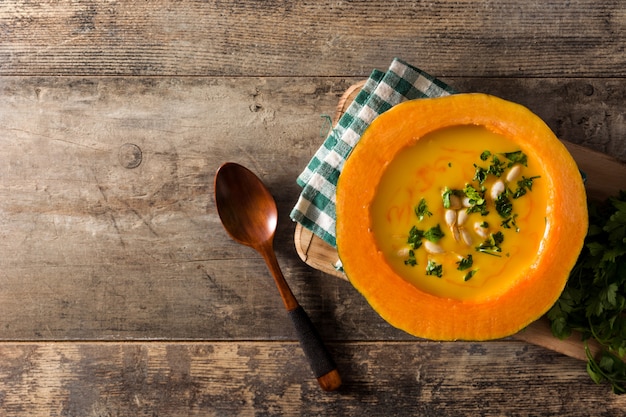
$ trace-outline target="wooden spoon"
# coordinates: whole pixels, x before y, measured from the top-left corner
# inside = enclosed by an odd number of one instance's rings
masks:
[[[319,335],[307,314],[297,301],[284,278],[277,261],[273,247],[273,240],[277,224],[278,212],[274,199],[260,179],[248,169],[236,163],[225,163],[217,171],[214,185],[216,205],[222,223],[226,230],[235,241],[253,248],[263,256],[273,276],[287,311],[295,326],[301,346],[322,389],[328,392],[337,389],[341,384],[341,379],[334,362],[324,345]]]

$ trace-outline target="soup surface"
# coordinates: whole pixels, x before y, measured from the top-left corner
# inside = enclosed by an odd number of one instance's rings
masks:
[[[395,272],[422,291],[438,296],[471,301],[481,301],[498,296],[519,280],[524,279],[541,249],[541,243],[546,230],[547,186],[540,166],[512,141],[483,127],[470,125],[446,128],[430,133],[399,153],[388,166],[379,184],[371,208],[371,226],[378,248]]]

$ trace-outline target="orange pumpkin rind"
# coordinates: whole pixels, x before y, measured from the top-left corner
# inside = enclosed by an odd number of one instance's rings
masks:
[[[582,178],[575,162],[565,147],[541,119],[523,106],[486,94],[472,93],[429,99],[419,99],[399,104],[375,119],[365,132],[345,164],[338,183],[336,200],[337,214],[337,243],[339,256],[348,279],[378,313],[390,324],[418,337],[436,340],[487,340],[505,337],[516,333],[543,315],[559,297],[581,250],[588,227],[586,197]],[[370,205],[374,198],[378,182],[388,164],[398,152],[434,130],[461,125],[479,125],[514,141],[524,148],[529,158],[536,158],[543,167],[548,186],[548,205],[546,215],[546,229],[540,250],[533,264],[517,272],[520,278],[503,294],[495,298],[476,302],[434,296],[418,289],[393,271],[378,248],[371,228]]]

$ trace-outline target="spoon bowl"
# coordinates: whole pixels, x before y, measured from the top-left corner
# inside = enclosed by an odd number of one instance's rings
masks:
[[[264,258],[273,276],[282,299],[296,330],[300,343],[321,388],[327,391],[336,390],[341,384],[341,379],[334,362],[312,322],[291,291],[282,273],[273,248],[273,241],[277,225],[278,213],[274,198],[259,178],[249,170],[241,165],[232,162],[223,164],[216,173],[214,187],[216,205],[219,216],[225,229],[234,240],[257,250]]]
[[[243,166],[232,163],[225,163],[218,171],[215,184],[215,196],[218,213],[225,228],[232,238],[239,243],[256,248],[273,240],[277,224],[278,212],[274,199],[268,190],[255,174]]]

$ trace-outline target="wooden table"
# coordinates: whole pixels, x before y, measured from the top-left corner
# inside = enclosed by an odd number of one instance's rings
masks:
[[[545,119],[558,136],[626,162],[626,4],[620,0],[524,1],[339,2],[143,1],[19,1],[0,2],[0,416],[368,415],[479,416],[624,416],[626,400],[589,380],[582,361],[518,340],[442,343],[418,340],[385,324],[348,283],[303,264],[294,247],[294,225],[287,217],[300,191],[294,180],[321,142],[340,96],[350,85],[367,77],[373,68],[384,70],[396,55],[464,91],[481,91],[522,103]],[[256,172],[274,193],[281,214],[275,248],[286,277],[334,355],[344,382],[339,392],[323,393],[312,376],[262,258],[230,240],[219,222],[213,198],[213,175],[224,161],[240,162]]]

